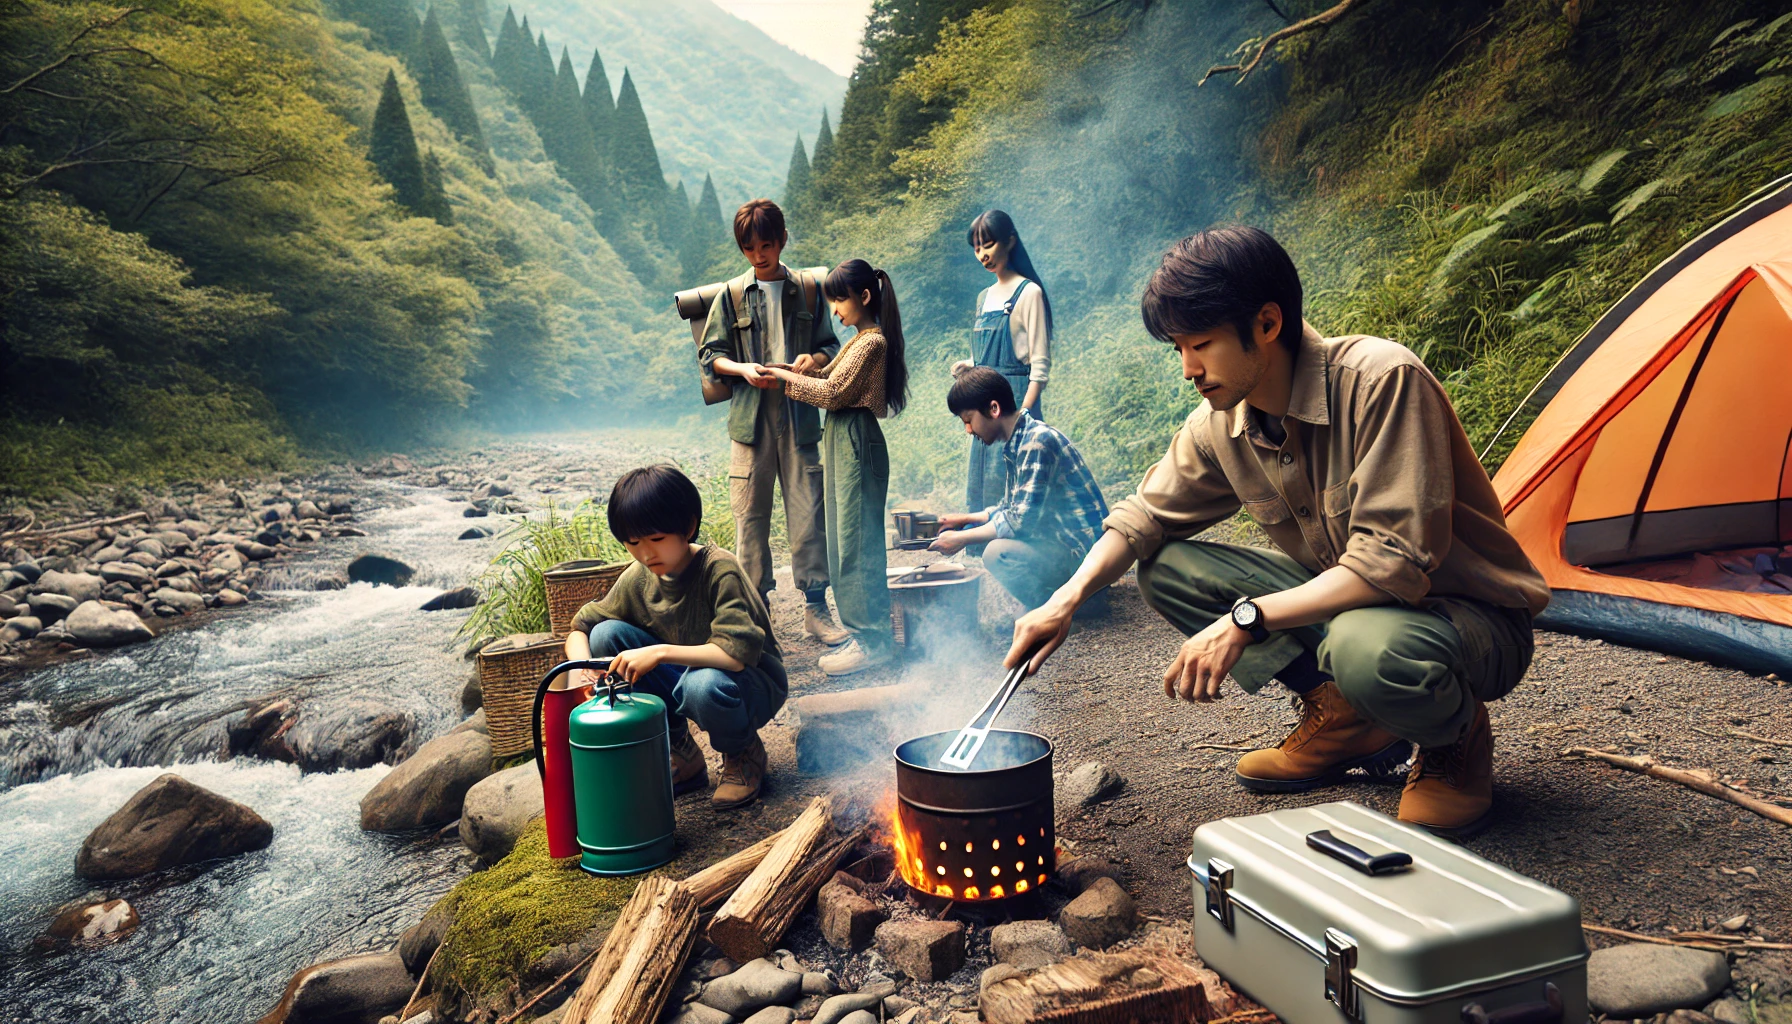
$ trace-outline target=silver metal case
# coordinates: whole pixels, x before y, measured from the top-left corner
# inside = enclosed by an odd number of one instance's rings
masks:
[[[1188,865],[1194,877],[1194,934],[1198,954],[1209,967],[1289,1024],[1583,1024],[1587,1020],[1585,943],[1576,899],[1488,862],[1455,845],[1352,802],[1335,803],[1220,820],[1198,827]]]

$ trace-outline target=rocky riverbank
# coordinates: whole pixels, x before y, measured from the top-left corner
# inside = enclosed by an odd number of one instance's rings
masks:
[[[114,515],[83,517],[72,522],[30,525],[0,534],[0,669],[32,668],[90,649],[115,647],[147,641],[185,618],[208,610],[238,607],[255,598],[268,570],[323,538],[365,536],[353,523],[356,504],[350,483],[321,478],[185,488],[145,498],[138,509]]]

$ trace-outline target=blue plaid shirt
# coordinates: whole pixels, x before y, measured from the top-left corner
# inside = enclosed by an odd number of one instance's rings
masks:
[[[999,538],[1051,540],[1081,556],[1087,553],[1101,533],[1109,509],[1084,460],[1066,436],[1023,410],[1014,432],[1001,451],[1007,469],[1003,502],[986,510]]]

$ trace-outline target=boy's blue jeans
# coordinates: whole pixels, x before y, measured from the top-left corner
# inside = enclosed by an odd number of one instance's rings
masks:
[[[687,729],[686,720],[692,721],[707,734],[711,748],[722,754],[740,753],[752,744],[759,729],[769,721],[783,701],[773,701],[768,680],[753,667],[733,673],[717,669],[697,668],[666,664],[644,675],[635,685],[636,691],[652,694],[665,702],[669,712],[669,727],[675,741]],[[621,620],[605,620],[592,628],[589,635],[592,657],[610,657],[625,651],[665,642],[643,629]]]

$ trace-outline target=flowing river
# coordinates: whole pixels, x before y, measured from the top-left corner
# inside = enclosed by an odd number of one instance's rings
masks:
[[[220,762],[214,754],[225,717],[269,692],[296,691],[306,709],[368,699],[414,716],[416,743],[441,734],[460,720],[459,694],[471,670],[451,641],[467,611],[421,612],[418,607],[443,589],[468,582],[499,548],[496,540],[458,541],[466,505],[438,492],[384,483],[374,492],[377,509],[358,518],[369,537],[324,541],[264,583],[265,600],[197,627],[114,653],[66,663],[0,685],[0,1021],[243,1022],[271,1010],[292,972],[319,959],[392,946],[402,932],[474,865],[458,840],[362,833],[357,802],[391,767],[303,775],[295,765],[244,758]],[[96,886],[74,876],[75,856],[86,835],[144,785],[168,770],[253,808],[274,825],[273,842],[266,850],[161,877]],[[136,933],[98,950],[46,953],[33,946],[58,906],[95,890],[128,898],[143,918]],[[354,585],[339,591],[310,591],[312,578],[339,569],[363,549],[390,553],[418,569],[411,587]]]

